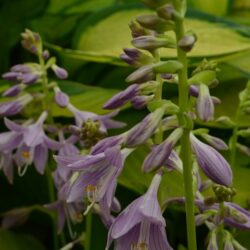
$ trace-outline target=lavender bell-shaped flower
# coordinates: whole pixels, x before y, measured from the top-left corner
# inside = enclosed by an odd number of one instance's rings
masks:
[[[204,84],[200,84],[199,93],[199,95],[197,101],[197,112],[200,119],[207,122],[208,121],[210,121],[214,119],[214,106],[213,101],[210,95],[208,86]]]
[[[169,157],[171,153],[173,148],[182,135],[183,131],[183,129],[182,128],[178,128],[174,130],[166,140],[162,143],[154,147],[151,152],[146,158],[144,161],[143,166],[143,170],[146,172],[148,172],[158,167],[160,167],[166,164],[167,160]]]
[[[216,183],[219,184],[227,186],[231,186],[232,184],[232,171],[229,164],[227,162],[215,149],[208,145],[200,141],[192,134],[190,134],[191,145],[192,149],[196,156],[199,165],[203,171],[208,177],[209,178]]]
[[[57,150],[60,148],[60,144],[47,137],[43,129],[43,123],[47,117],[47,113],[48,112],[44,111],[39,118],[36,123],[30,125],[22,126],[11,121],[5,118],[5,125],[12,131],[22,138],[19,142],[16,154],[15,158],[18,168],[20,175],[24,174],[28,166],[33,162],[34,162],[35,167],[39,173],[43,174],[47,162],[48,154],[48,148],[55,150]]]
[[[126,250],[130,249],[137,250],[141,249],[160,250],[172,250],[172,248],[169,244],[167,238],[165,230],[165,220],[162,215],[161,209],[157,199],[157,194],[158,190],[161,180],[161,174],[156,174],[154,177],[148,190],[145,194],[134,201],[117,217],[110,228],[108,236],[108,240],[106,250],[110,248],[112,241],[115,241],[115,250]]]

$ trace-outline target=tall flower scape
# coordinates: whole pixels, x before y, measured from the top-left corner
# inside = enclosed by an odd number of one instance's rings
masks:
[[[184,18],[186,11],[186,0],[141,0],[144,4],[153,10],[152,14],[148,14],[136,17],[129,25],[132,35],[131,48],[125,48],[120,58],[136,69],[127,77],[128,87],[115,95],[104,104],[103,108],[112,111],[104,115],[100,115],[79,109],[72,104],[68,95],[61,90],[56,80],[50,81],[47,75],[53,73],[59,79],[65,79],[69,76],[66,70],[57,65],[56,58],[50,56],[49,50],[44,50],[41,37],[36,33],[26,29],[22,36],[22,46],[37,57],[38,61],[15,65],[2,77],[13,83],[2,95],[8,99],[0,104],[0,113],[3,118],[7,131],[0,134],[0,143],[1,167],[9,182],[13,183],[14,170],[22,177],[29,168],[34,167],[40,175],[46,173],[50,189],[51,203],[43,205],[52,215],[57,214],[57,226],[54,237],[55,248],[70,249],[83,240],[85,249],[89,250],[91,245],[88,231],[92,213],[97,213],[108,231],[106,249],[125,250],[173,250],[167,238],[166,231],[167,224],[163,215],[164,210],[170,203],[185,205],[186,215],[188,250],[197,250],[195,226],[205,224],[209,232],[206,244],[207,249],[241,250],[245,249],[234,237],[233,228],[250,230],[250,212],[231,201],[236,192],[233,186],[233,177],[231,167],[219,151],[228,149],[227,144],[222,140],[209,134],[209,130],[204,128],[194,129],[194,121],[207,122],[214,120],[214,108],[221,101],[210,93],[210,89],[219,84],[216,77],[217,67],[216,62],[203,60],[189,76],[187,55],[192,49],[197,39],[194,32],[184,30]],[[117,180],[123,171],[126,160],[141,145],[147,146],[150,150],[141,164],[143,173],[154,173],[149,189],[125,208],[122,208],[116,195]],[[185,193],[183,197],[173,197],[161,204],[157,200],[162,177],[170,171],[177,171],[183,175],[184,183],[177,183],[184,186]],[[108,136],[108,129],[125,127],[125,124],[113,119],[127,102],[137,109],[148,108],[149,114],[132,128],[114,136]],[[62,124],[55,122],[52,108],[54,104],[71,112],[75,119],[75,124]],[[20,211],[16,210],[6,214],[3,219],[3,226],[10,227],[24,219],[31,210]],[[236,142],[239,136],[249,136],[249,130],[240,130],[235,126],[235,132],[230,141],[230,148],[234,153],[236,146],[249,155],[249,148]],[[179,95],[178,104],[163,98],[163,87],[167,84],[174,84],[178,86]],[[65,247],[58,245],[56,233],[61,234],[66,226],[72,239]],[[242,101],[238,112],[249,111],[249,84],[240,97]],[[176,50],[177,59],[163,60],[160,53],[165,49]],[[32,105],[38,106],[31,118],[23,119],[20,114]],[[86,226],[83,234],[77,234],[74,228],[77,223],[82,224],[86,217]],[[209,188],[214,192],[208,198],[203,192]],[[229,123],[229,118],[221,116],[220,121]]]

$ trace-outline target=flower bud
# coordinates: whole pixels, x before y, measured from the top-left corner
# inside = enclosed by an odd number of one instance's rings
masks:
[[[181,19],[179,20],[183,19],[180,14],[176,11],[172,4],[165,4],[165,5],[160,7],[160,8],[157,9],[157,12],[158,16],[167,20],[174,20]]]
[[[197,37],[193,34],[191,35],[186,35],[181,38],[178,42],[178,47],[180,47],[183,51],[187,52],[191,51],[197,39]]]
[[[67,106],[69,103],[69,96],[65,93],[61,91],[58,87],[57,87],[54,88],[55,95],[54,99],[55,101],[58,105],[59,106],[62,108],[68,107]]]
[[[174,150],[172,150],[167,160],[165,161],[164,166],[166,166],[168,170],[176,170],[181,173],[182,173],[183,169],[183,165],[182,161],[179,156],[177,152]]]
[[[17,84],[19,85],[15,85],[9,88],[5,91],[4,92],[2,95],[2,96],[7,97],[13,97],[18,95],[25,87],[25,85],[23,84]]]
[[[126,133],[126,138],[124,144],[124,145],[128,147],[134,147],[144,143],[149,139],[158,127],[164,114],[164,108],[162,107],[163,108],[159,108],[145,117],[141,122],[128,131]]]
[[[208,245],[207,250],[219,250],[217,240],[217,235],[215,230],[214,230],[210,232],[209,240],[209,244]]]
[[[225,116],[222,116],[218,118],[217,117],[216,122],[219,123],[225,127],[231,128],[235,126],[235,124],[229,117]]]
[[[204,84],[201,84],[199,90],[199,95],[197,101],[197,111],[199,118],[203,121],[209,121],[214,119],[214,105],[211,97],[209,91],[208,86]]]
[[[147,31],[136,22],[134,22],[132,21],[129,25],[132,35],[133,39],[134,38],[147,35],[148,34]]]
[[[175,29],[175,23],[172,21],[167,21],[161,18],[156,15],[152,14],[150,14],[146,15],[138,16],[136,19],[139,24],[144,27],[151,30],[157,31],[158,33],[162,33],[166,31],[173,30]]]
[[[155,93],[155,92],[157,89],[159,85],[159,82],[155,81],[150,81],[139,85],[140,93],[140,94],[145,95],[152,94],[150,93]]]
[[[143,36],[137,37],[132,40],[132,44],[137,48],[147,50],[153,50],[162,47],[166,47],[168,46],[168,42],[167,39],[163,38],[158,38],[154,36],[150,35],[145,35],[147,36]]]
[[[131,83],[143,83],[148,81],[156,79],[155,78],[155,74],[152,68],[152,65],[146,65],[141,67],[135,71],[126,78],[126,82]]]
[[[169,61],[160,62],[156,64],[153,65],[153,69],[155,73],[175,73],[179,71],[181,68],[182,70],[183,65],[179,62],[174,60],[167,60]]]
[[[52,64],[52,69],[57,77],[60,79],[66,79],[68,77],[68,73],[65,69],[60,67],[55,64],[53,66]]]
[[[145,159],[142,167],[145,172],[148,172],[153,170],[159,167],[163,166],[169,157],[173,148],[182,135],[184,129],[178,128],[174,130],[164,142],[154,147],[150,153]]]
[[[236,144],[238,150],[244,154],[248,156],[250,156],[250,148],[246,146],[239,143]]]
[[[103,107],[105,109],[114,109],[118,108],[122,106],[127,102],[139,94],[139,86],[138,84],[135,84],[131,85],[126,89],[125,90],[120,92],[115,95],[104,104]]]
[[[238,130],[237,134],[242,137],[249,137],[250,135],[250,128],[246,128],[248,129],[244,129]]]
[[[235,250],[247,250],[247,248],[243,247],[238,241],[234,240],[233,241],[233,245]]]
[[[131,99],[131,102],[134,108],[139,109],[144,108],[147,104],[149,102],[153,100],[154,99],[154,95],[147,96],[143,95],[139,95],[134,97]]]
[[[202,133],[201,136],[205,141],[215,148],[219,150],[228,150],[228,146],[224,143],[224,141],[217,137],[212,136],[208,134]]]
[[[44,50],[42,53],[42,56],[44,60],[47,60],[49,58],[50,54],[48,50]]]
[[[26,29],[25,28],[25,32],[21,33],[21,37],[24,39],[21,42],[22,46],[27,50],[34,54],[38,54],[37,55],[42,53],[42,42],[39,34],[31,31],[32,30]]]

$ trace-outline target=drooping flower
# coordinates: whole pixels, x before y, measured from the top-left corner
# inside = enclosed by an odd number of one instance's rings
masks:
[[[214,116],[214,106],[213,101],[210,95],[208,86],[204,84],[200,84],[199,93],[197,101],[197,112],[200,119],[204,121],[209,121],[213,120]]]
[[[151,184],[148,190],[145,194],[134,201],[117,217],[110,228],[108,236],[108,240],[106,250],[108,250],[112,242],[115,241],[115,250],[126,250],[131,249],[135,250],[139,249],[162,250],[172,250],[172,249],[168,242],[165,230],[165,221],[162,215],[161,209],[157,199],[157,194],[158,190],[161,180],[161,174],[156,174],[153,179]]]
[[[30,94],[26,94],[19,97],[14,100],[2,102],[0,104],[0,116],[12,116],[17,114],[20,113],[23,108],[34,99],[33,98]]]
[[[190,137],[192,149],[196,156],[199,165],[203,171],[208,177],[209,178],[216,183],[219,184],[227,186],[231,186],[232,182],[232,171],[229,164],[227,162],[215,149],[208,145],[200,141],[192,134],[190,134]]]
[[[55,93],[54,99],[58,106],[62,107],[63,108],[67,107],[67,106],[69,103],[69,96],[65,93],[62,91],[61,91],[59,87],[55,87],[54,89],[54,93]]]
[[[39,173],[43,174],[47,162],[48,156],[48,149],[57,150],[60,148],[60,144],[53,140],[48,137],[45,133],[43,129],[43,123],[47,117],[47,113],[45,110],[40,116],[36,123],[28,125],[20,125],[9,120],[5,117],[5,124],[10,131],[12,132],[12,136],[9,137],[7,144],[14,149],[14,148],[18,148],[15,156],[15,160],[19,170],[21,176],[24,173],[29,165],[34,162],[35,167]]]
[[[176,128],[165,141],[160,144],[155,146],[152,150],[150,154],[148,155],[144,161],[143,166],[143,170],[147,172],[152,170],[158,167],[160,167],[166,164],[168,159],[169,158],[173,148],[177,142],[180,138],[183,132],[183,129],[179,128]]]

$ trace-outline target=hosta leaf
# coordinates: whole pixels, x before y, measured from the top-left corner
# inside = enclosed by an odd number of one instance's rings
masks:
[[[80,55],[79,49],[83,53],[82,56],[89,55],[96,58],[96,60],[110,60],[118,57],[124,47],[131,47],[130,41],[131,39],[128,23],[138,15],[144,14],[149,12],[148,10],[140,8],[130,7],[132,8],[123,9],[105,10],[105,11],[90,17],[90,19],[84,21],[79,25],[79,29],[76,31],[74,41],[74,46],[77,50],[74,55]],[[215,57],[230,54],[248,49],[250,49],[250,40],[227,28],[223,27],[219,24],[211,23],[195,19],[187,19],[186,24],[186,30],[194,30],[198,38],[197,44],[189,55],[192,57]],[[162,49],[161,54],[165,57],[175,57],[177,51],[168,49]]]
[[[33,249],[40,250],[45,250],[45,247],[37,240],[31,236],[22,234],[16,234],[9,231],[0,229],[0,249],[3,250],[35,250]]]

